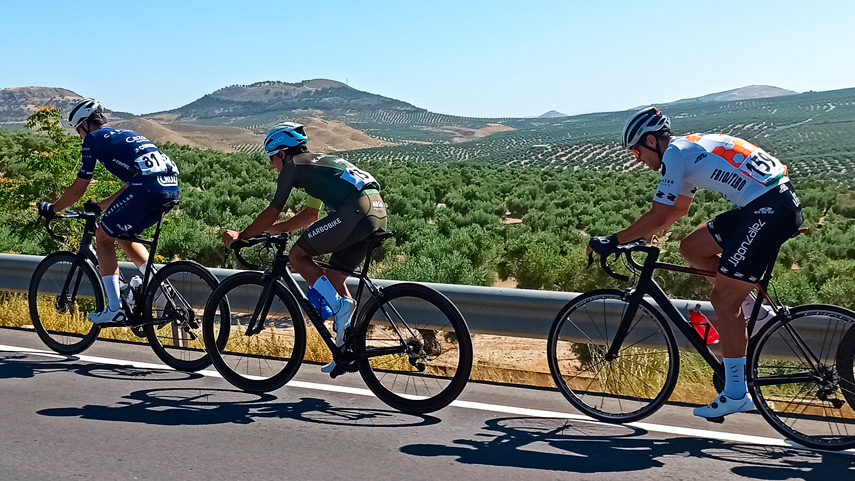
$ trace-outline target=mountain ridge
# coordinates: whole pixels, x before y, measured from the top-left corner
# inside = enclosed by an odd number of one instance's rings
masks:
[[[270,126],[282,121],[299,121],[321,134],[313,136],[313,147],[327,151],[352,150],[397,145],[434,145],[457,144],[478,140],[498,134],[509,135],[514,130],[530,131],[562,125],[574,125],[601,114],[585,114],[569,116],[553,110],[532,118],[487,118],[465,117],[435,113],[403,101],[356,89],[342,82],[318,78],[293,83],[269,80],[244,85],[236,84],[220,88],[178,108],[141,115],[108,111],[119,127],[136,129],[155,142],[173,142],[231,152],[235,151],[248,152],[259,151],[263,135]],[[65,88],[29,86],[0,90],[0,123],[21,124],[41,105],[66,108],[82,96]],[[799,93],[772,86],[753,85],[659,105],[663,107],[701,105],[710,102],[765,98]],[[617,117],[624,117],[622,112],[605,113]]]

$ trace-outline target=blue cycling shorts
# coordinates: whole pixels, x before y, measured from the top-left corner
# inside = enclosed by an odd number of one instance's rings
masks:
[[[144,231],[157,223],[161,216],[175,206],[180,198],[178,186],[164,187],[155,182],[146,182],[139,184],[130,184],[127,188],[108,208],[101,220],[101,227],[107,235],[114,238],[119,237],[138,236]]]

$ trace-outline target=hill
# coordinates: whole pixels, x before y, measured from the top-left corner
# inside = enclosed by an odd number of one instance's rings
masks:
[[[683,102],[660,106],[671,119],[675,134],[683,135],[695,132],[719,132],[737,136],[756,143],[786,163],[794,177],[817,176],[832,177],[855,185],[855,89],[832,90],[726,102],[714,101]],[[459,161],[481,161],[504,165],[522,165],[548,169],[618,171],[638,169],[638,165],[619,144],[620,131],[626,119],[634,110],[621,112],[595,113],[562,118],[513,120],[505,123],[516,131],[499,133],[471,142],[449,145],[404,145],[348,153],[348,158],[358,163],[367,160],[450,162]]]
[[[753,85],[710,94],[694,98],[684,99],[669,103],[668,105],[696,102],[724,102],[742,100],[746,100],[775,97],[797,94],[798,92],[767,85]]]
[[[245,85],[235,85],[220,89],[180,108],[144,115],[149,119],[163,123],[180,122],[207,125],[227,125],[262,131],[281,121],[295,121],[306,122],[311,117],[344,124],[386,144],[391,143],[445,143],[466,141],[483,137],[485,132],[492,132],[491,124],[499,124],[508,119],[472,118],[438,114],[402,101],[362,91],[337,81],[325,79],[313,79],[295,83],[268,81]]]
[[[500,164],[581,169],[620,170],[638,168],[617,144],[618,133],[630,111],[563,116],[553,111],[536,118],[485,118],[463,117],[435,113],[395,99],[362,91],[332,80],[316,79],[297,83],[267,82],[225,87],[177,109],[140,116],[111,112],[118,125],[137,130],[157,142],[171,142],[223,151],[258,152],[265,131],[276,122],[286,120],[299,121],[307,124],[314,148],[319,151],[351,151],[350,158],[432,161],[480,160]],[[658,105],[673,118],[675,132],[712,131],[728,133],[754,141],[792,165],[793,172],[813,173],[825,170],[850,175],[855,165],[855,89],[800,94],[776,87],[756,85]],[[0,90],[2,120],[21,122],[39,105],[65,106],[80,96],[71,91],[57,88],[27,87]]]
[[[0,89],[0,124],[21,124],[41,106],[52,106],[64,109],[82,97],[69,89],[57,88],[28,86],[24,87]]]
[[[106,109],[111,126],[137,131],[159,144],[170,143],[227,152],[247,152],[260,151],[265,129],[249,129],[232,125],[194,123],[192,118],[165,115],[144,117]],[[49,106],[65,110],[83,97],[68,89],[48,87],[21,87],[0,90],[0,124],[9,127],[21,127],[29,116],[40,107]],[[330,122],[317,118],[317,112],[306,111],[306,117],[301,119],[310,128],[314,148],[321,152],[371,148],[391,145],[386,141],[373,138],[340,122]],[[224,99],[240,99],[245,96],[240,88],[230,87],[215,92]],[[311,81],[303,91],[337,88],[337,82]],[[256,91],[251,94],[265,100],[264,94]]]
[[[555,110],[551,110],[541,115],[537,118],[551,118],[564,117],[568,117],[568,115],[557,111]]]

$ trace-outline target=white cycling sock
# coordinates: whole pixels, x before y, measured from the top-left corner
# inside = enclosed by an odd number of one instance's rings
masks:
[[[108,308],[113,311],[117,310],[121,307],[120,292],[119,275],[111,275],[107,276],[103,276],[102,280],[108,300]]]
[[[724,358],[725,378],[725,387],[722,393],[733,399],[742,399],[747,393],[747,385],[745,379],[745,373],[746,357],[739,358]]]
[[[318,291],[327,302],[334,313],[338,312],[342,304],[341,297],[326,276],[321,276],[312,287]]]

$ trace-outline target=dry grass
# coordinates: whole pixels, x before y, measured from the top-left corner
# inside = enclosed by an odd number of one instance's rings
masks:
[[[473,335],[474,359],[471,380],[534,386],[550,388],[554,386],[546,358],[546,340],[484,335]],[[262,356],[287,356],[293,343],[293,330],[269,328],[263,334],[251,337],[234,336],[230,340],[226,350]],[[702,367],[684,355],[680,382],[672,400],[689,402],[704,402],[716,394],[711,383],[711,373],[704,363]],[[26,294],[0,292],[0,326],[25,327],[31,325]],[[308,326],[307,347],[305,359],[310,362],[325,363],[332,361],[331,354],[315,329]],[[101,330],[100,338],[105,339],[145,343],[146,339],[137,337],[128,328],[110,328]],[[383,368],[408,370],[405,357],[390,357],[373,360],[374,363],[394,363]],[[74,324],[79,329],[88,329],[89,324],[84,315],[76,315]],[[202,349],[202,343],[201,339],[190,343],[189,347]],[[164,337],[169,337],[170,325],[162,327]],[[444,369],[441,364],[435,367],[437,374]]]

